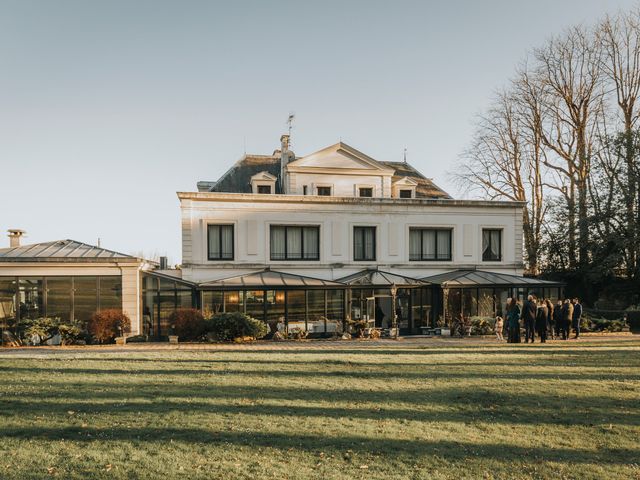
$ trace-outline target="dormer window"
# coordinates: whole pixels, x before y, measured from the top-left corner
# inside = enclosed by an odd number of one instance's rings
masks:
[[[252,191],[253,194],[271,194],[275,193],[275,186],[277,178],[273,175],[266,171],[264,171],[256,174],[251,177],[251,181]]]
[[[416,189],[418,182],[412,178],[406,177],[402,177],[402,178],[392,183],[392,196],[395,198],[407,199],[416,198]]]

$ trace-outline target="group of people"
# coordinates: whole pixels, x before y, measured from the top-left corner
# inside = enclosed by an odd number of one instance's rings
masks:
[[[536,334],[542,344],[546,342],[547,338],[568,340],[572,328],[575,334],[575,339],[579,338],[582,312],[582,306],[579,302],[578,298],[559,300],[555,306],[549,299],[538,299],[533,295],[529,295],[522,307],[514,297],[507,299],[505,320],[501,316],[496,317],[495,330],[497,339],[501,341],[504,339],[503,330],[506,330],[507,339],[508,343],[521,343],[521,320],[524,325],[525,335],[525,343],[534,342]]]

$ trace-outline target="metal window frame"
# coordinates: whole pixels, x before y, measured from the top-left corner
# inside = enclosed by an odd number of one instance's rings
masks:
[[[419,231],[420,233],[420,251],[419,258],[412,258],[411,250],[409,252],[409,261],[435,262],[440,261],[445,261],[449,262],[453,260],[453,228],[425,227],[409,227],[409,236],[412,230]],[[424,233],[427,231],[435,231],[435,258],[425,258],[423,255]],[[448,258],[438,258],[438,238],[437,231],[449,231],[449,254]]]
[[[235,224],[207,224],[207,259],[210,261],[233,261],[235,258]],[[226,227],[231,228],[232,235],[231,250],[231,257],[225,257],[223,252],[222,243],[222,227]],[[220,254],[217,258],[211,255],[210,244],[211,227],[218,227],[218,234],[220,245]]]
[[[354,261],[361,262],[366,262],[377,261],[377,226],[369,226],[355,225],[353,228],[353,257]],[[373,258],[366,258],[364,231],[367,229],[373,229]],[[358,230],[362,236],[362,249],[363,247],[362,257],[358,257],[356,249],[356,237],[358,234]]]
[[[320,233],[320,225],[291,225],[271,224],[269,230],[269,239],[270,261],[291,261],[295,262],[300,261],[319,261],[320,259],[321,240]],[[289,253],[288,250],[288,230],[291,228],[301,228],[301,258],[288,258]],[[284,258],[274,258],[274,254],[272,248],[271,237],[272,229],[275,228],[284,228],[285,235],[284,242],[285,251],[284,254]],[[314,257],[305,257],[304,228],[315,229],[317,236],[318,249]]]
[[[502,250],[503,229],[497,228],[482,228],[482,240],[484,243],[484,232],[492,232],[496,231],[500,233],[499,237],[498,246],[498,258],[485,258],[484,250],[486,249],[482,248],[482,262],[501,262],[503,257]],[[489,247],[488,251],[491,252],[492,241],[491,238],[491,234],[489,234],[489,243],[488,247]]]

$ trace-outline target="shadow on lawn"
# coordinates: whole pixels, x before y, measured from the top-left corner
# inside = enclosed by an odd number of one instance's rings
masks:
[[[10,416],[26,412],[30,415],[58,415],[66,417],[69,410],[93,415],[154,414],[168,414],[178,412],[186,414],[215,415],[219,414],[285,417],[352,418],[371,420],[405,420],[425,422],[469,422],[474,421],[509,424],[548,424],[592,426],[598,424],[640,425],[640,414],[629,401],[603,396],[578,397],[569,395],[552,395],[544,393],[507,393],[473,387],[432,388],[421,390],[368,391],[364,390],[303,388],[263,386],[217,386],[213,385],[184,387],[177,385],[150,384],[129,386],[111,385],[80,384],[73,389],[48,390],[41,395],[21,394],[18,398],[6,397],[0,403],[0,414]],[[346,406],[308,406],[303,402],[315,402],[329,398],[335,403],[342,402]]]
[[[499,461],[543,460],[549,462],[557,462],[589,464],[629,465],[637,460],[640,450],[621,448],[601,448],[593,450],[566,448],[526,447],[500,443],[477,444],[466,442],[392,439],[364,437],[353,435],[340,437],[262,432],[215,431],[196,428],[128,428],[101,429],[64,427],[66,428],[38,428],[34,427],[16,428],[0,427],[0,435],[4,438],[56,441],[62,440],[73,442],[125,441],[140,445],[140,442],[150,442],[149,448],[158,449],[157,443],[180,442],[199,444],[222,444],[226,446],[270,447],[289,453],[296,450],[341,455],[348,450],[358,453],[367,453],[395,459],[402,458],[412,462],[432,455],[452,461],[462,461],[469,458],[485,457]]]

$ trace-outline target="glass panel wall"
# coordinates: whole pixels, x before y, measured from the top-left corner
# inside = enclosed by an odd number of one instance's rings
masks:
[[[327,317],[326,333],[340,333],[343,331],[344,317],[344,290],[326,290],[327,298],[327,312],[326,319]]]
[[[240,291],[225,291],[224,294],[224,312],[244,312],[243,297],[244,292]]]
[[[76,321],[87,322],[98,309],[98,277],[94,276],[88,276],[84,277],[74,277],[74,317]]]
[[[325,290],[309,290],[307,293],[307,299],[308,317],[307,326],[309,334],[321,334],[325,332],[325,318],[326,314],[325,295]]]
[[[489,317],[494,318],[496,314],[496,309],[494,305],[494,296],[492,288],[480,288],[478,291],[478,311],[477,315],[480,317]]]
[[[16,309],[17,303],[16,299],[17,283],[17,279],[10,277],[0,278],[0,326],[8,327],[12,326],[16,318]]]
[[[47,306],[46,313],[48,317],[58,318],[63,321],[69,321],[71,316],[72,308],[72,277],[47,277]]]
[[[43,278],[33,277],[20,277],[18,282],[19,286],[19,297],[20,319],[27,319],[25,318],[33,319],[45,316],[44,315],[44,282]]]
[[[264,302],[264,293],[261,289],[256,291],[245,291],[245,313],[249,316],[256,319],[260,320],[265,321],[264,312],[265,305]]]
[[[216,314],[224,311],[224,306],[223,291],[202,291],[202,311],[205,318],[208,318]]]
[[[111,309],[122,309],[122,281],[120,276],[102,276],[99,280],[99,291],[100,295],[99,308],[100,310]]]
[[[303,290],[292,290],[287,292],[287,319],[289,332],[294,329],[306,330],[306,292]]]
[[[270,290],[266,292],[267,322],[269,324],[273,332],[277,330],[282,332],[286,330],[285,321],[285,292],[281,290]]]

